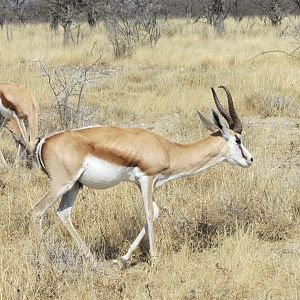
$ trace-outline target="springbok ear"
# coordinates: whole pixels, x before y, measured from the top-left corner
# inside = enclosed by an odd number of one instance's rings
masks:
[[[216,126],[208,119],[198,111],[197,112],[197,113],[201,121],[206,128],[212,132],[216,132],[218,129],[218,127]]]
[[[229,133],[227,128],[222,124],[218,115],[212,107],[211,110],[211,115],[212,123],[219,128],[220,131],[222,136],[225,140],[229,140]]]
[[[223,127],[224,127],[221,122],[218,115],[212,107],[211,110],[211,117],[212,123],[216,126],[217,126],[221,131]]]

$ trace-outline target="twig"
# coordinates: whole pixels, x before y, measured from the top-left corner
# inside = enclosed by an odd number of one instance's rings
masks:
[[[153,299],[150,288],[149,284],[148,283],[145,285],[149,298],[152,300]]]
[[[266,51],[262,52],[255,56],[251,58],[246,60],[247,61],[249,61],[254,60],[260,56],[267,54],[274,53],[279,53],[284,54],[286,55],[294,58],[295,56],[294,57],[295,52],[299,50],[300,48],[300,47],[299,47],[295,49],[289,53],[282,50],[274,50]]]

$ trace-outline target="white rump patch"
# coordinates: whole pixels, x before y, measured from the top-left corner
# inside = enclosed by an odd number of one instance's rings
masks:
[[[42,159],[41,152],[42,147],[45,141],[45,138],[42,138],[38,143],[36,147],[36,151],[35,153],[37,160],[43,169],[46,170],[45,166]]]

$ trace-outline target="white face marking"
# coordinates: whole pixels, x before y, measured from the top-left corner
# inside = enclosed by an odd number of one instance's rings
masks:
[[[236,136],[230,136],[229,141],[228,141],[230,149],[227,155],[226,160],[231,163],[234,164],[238,165],[242,167],[249,167],[252,163],[253,158],[251,154],[245,147],[242,143],[241,136],[240,134],[236,134]]]
[[[13,118],[15,116],[15,112],[11,110],[4,107],[2,103],[2,99],[0,97],[0,114],[5,118],[8,120]]]
[[[89,156],[85,159],[84,166],[84,172],[80,177],[78,181],[82,184],[91,188],[98,189],[105,189],[114,186],[123,181],[127,181],[136,182],[138,178],[142,177],[143,174],[138,167],[129,167],[117,165],[98,158],[93,156]]]

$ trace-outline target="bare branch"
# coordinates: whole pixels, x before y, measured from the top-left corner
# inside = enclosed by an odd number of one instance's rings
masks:
[[[294,58],[294,54],[300,49],[300,47],[299,47],[295,49],[290,52],[286,52],[282,50],[274,50],[266,51],[262,52],[255,56],[251,58],[246,60],[247,61],[255,60],[257,58],[263,55],[273,53],[279,53],[284,54],[286,55]]]

